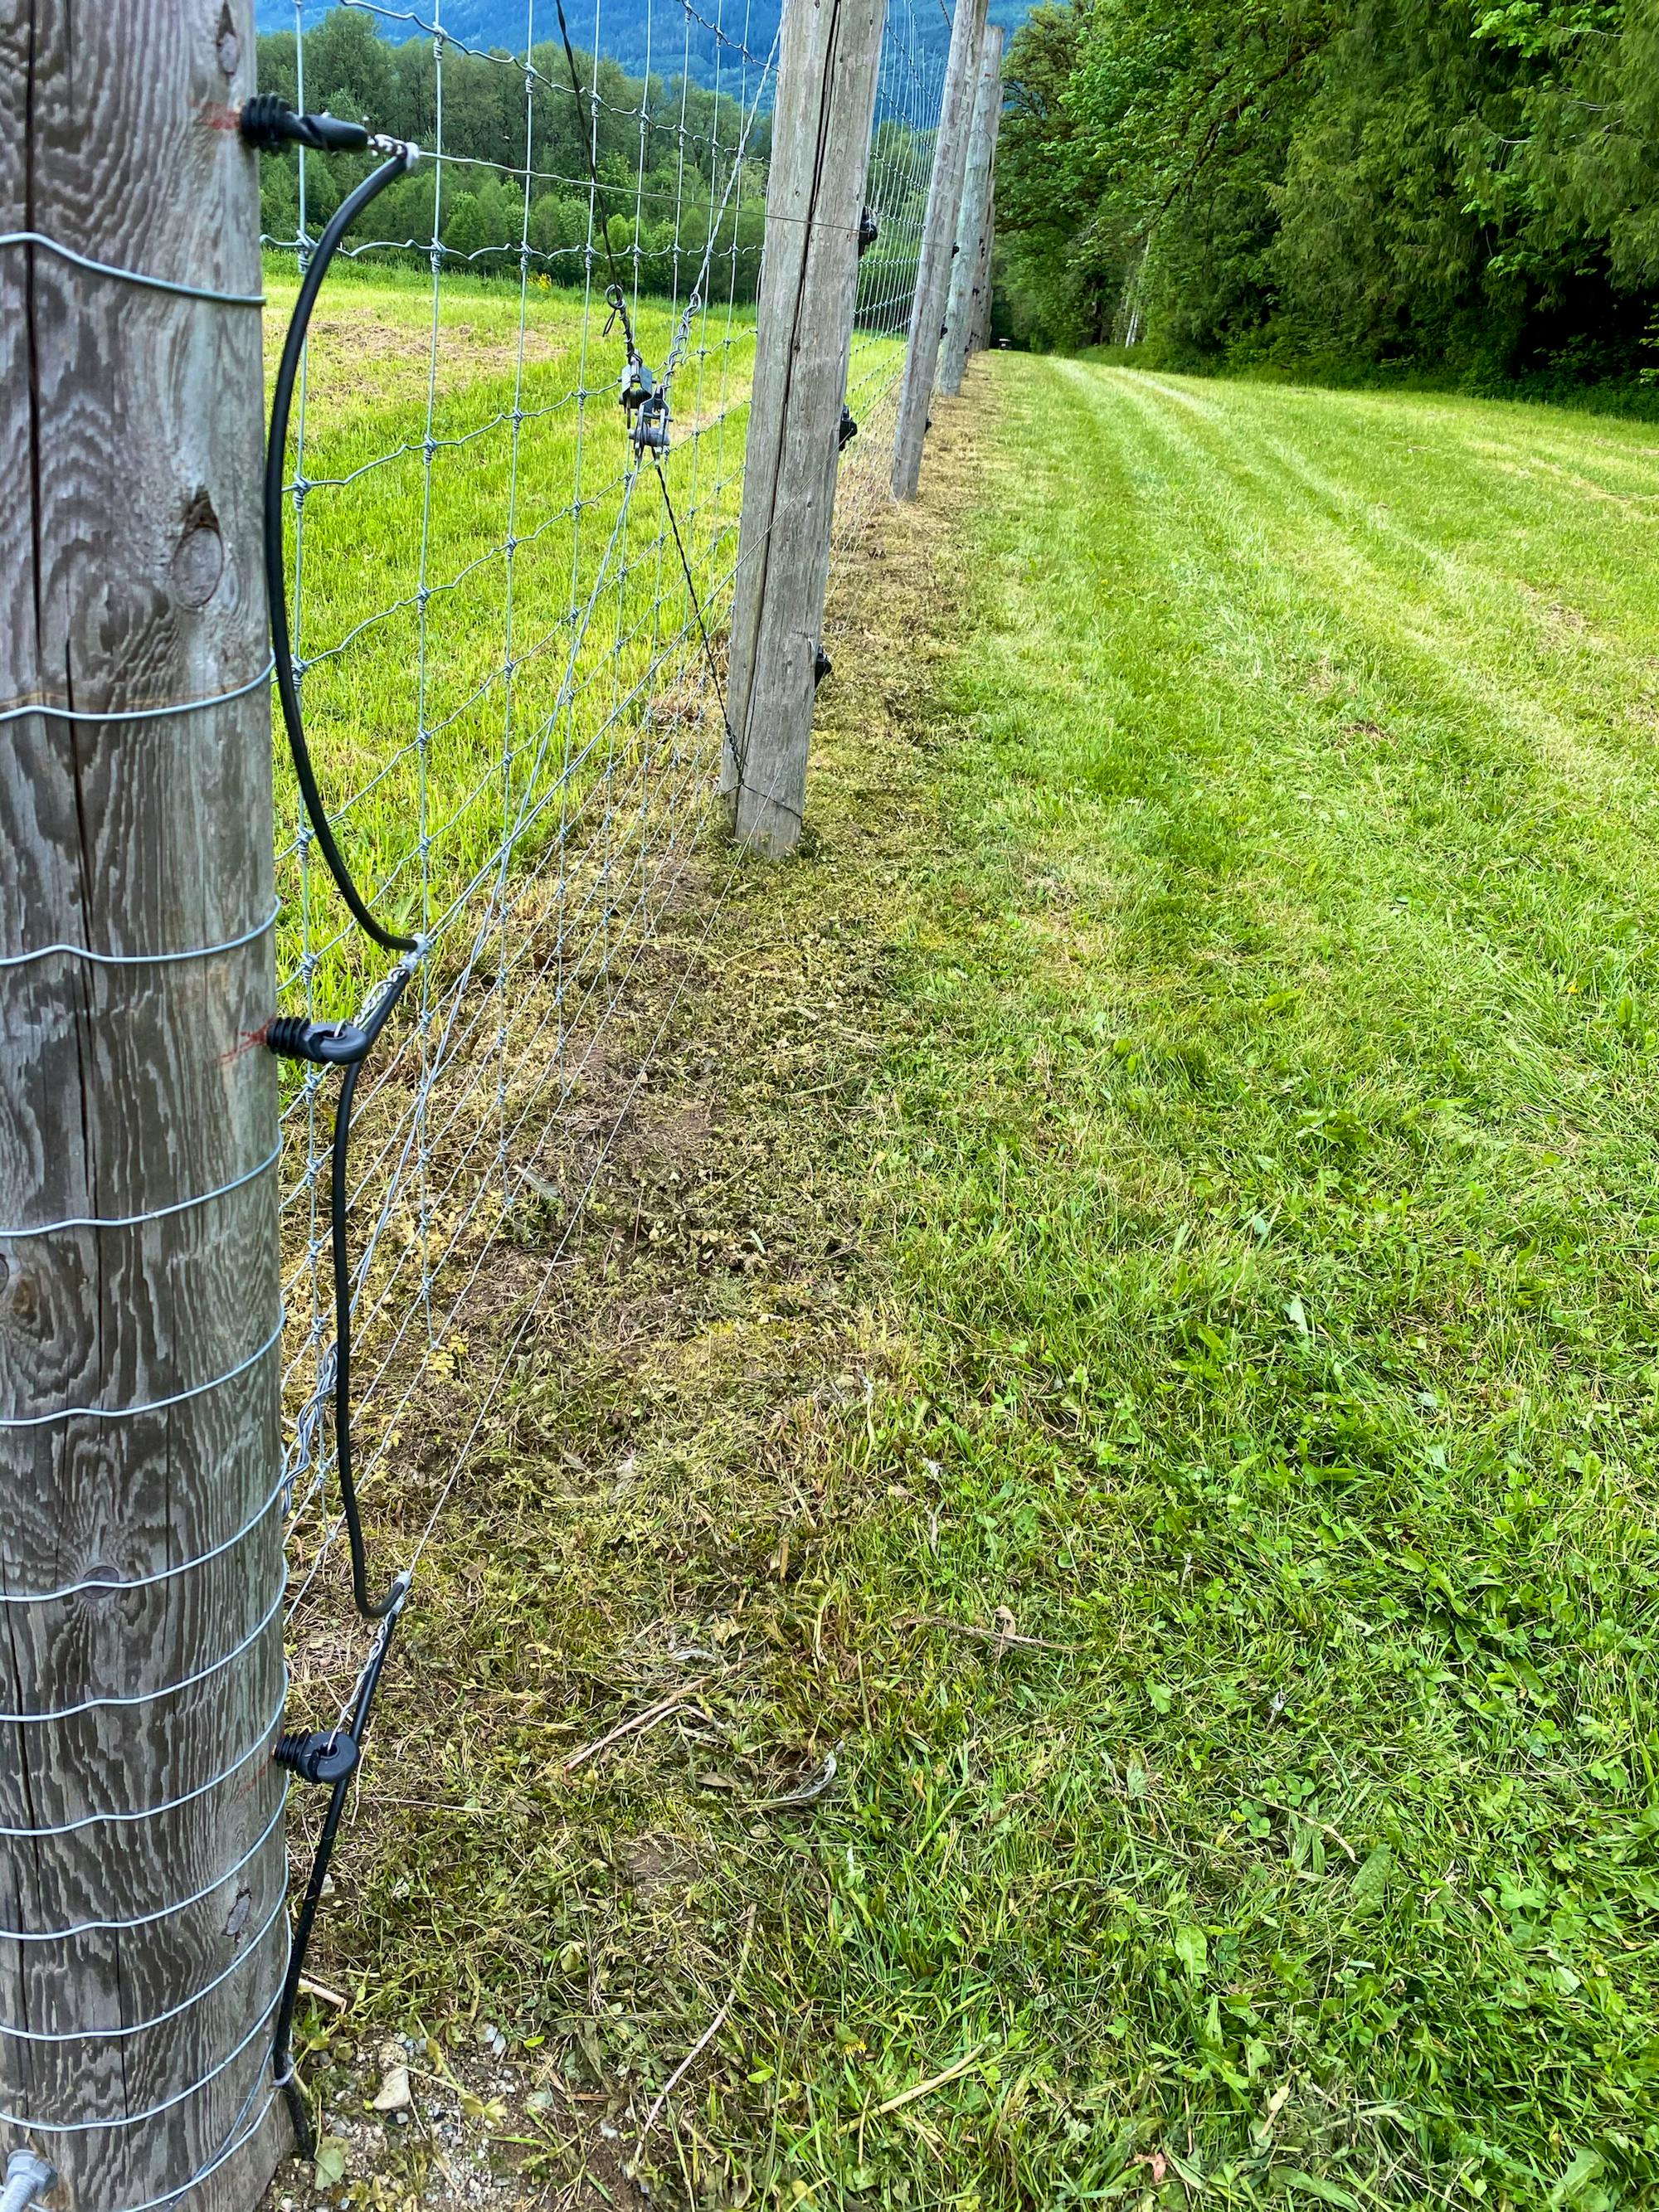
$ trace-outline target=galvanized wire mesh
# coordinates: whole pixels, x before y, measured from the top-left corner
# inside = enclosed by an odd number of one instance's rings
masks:
[[[627,18],[638,77],[608,56],[602,0],[570,21],[581,96],[573,88],[553,0],[525,0],[521,46],[487,53],[445,30],[441,11],[295,0],[290,96],[420,137],[427,160],[376,208],[315,318],[289,464],[292,624],[307,722],[337,837],[375,911],[419,938],[414,978],[359,1087],[350,1176],[357,1486],[383,1568],[419,1553],[507,1372],[517,1335],[495,1276],[504,1235],[527,1201],[567,1239],[638,1079],[642,1044],[617,1017],[708,823],[723,725],[698,617],[718,641],[731,608],[776,40],[750,0],[654,0]],[[313,1067],[289,1076],[283,1103],[290,1650],[304,1698],[347,1711],[367,1644],[339,1632],[348,1614],[329,1404],[335,1358],[329,1243],[332,1074]],[[921,40],[909,0],[892,0],[882,60],[868,197],[880,234],[861,265],[848,398],[861,430],[842,459],[838,530],[884,487],[941,88],[943,57]],[[321,1020],[352,1014],[383,979],[385,960],[353,932],[320,866],[293,785],[279,766],[280,980],[284,1008]],[[603,297],[614,270],[648,362],[672,367],[673,448],[664,469],[696,589],[690,589],[656,488],[638,483],[617,397],[623,349]],[[354,171],[302,153],[270,185],[274,303]],[[468,1434],[431,1468],[410,1447],[435,1398],[459,1392],[474,1414]],[[370,112],[376,71],[400,113]]]
[[[364,0],[295,0],[292,28],[260,56],[266,88],[422,143],[425,161],[374,204],[374,234],[352,237],[313,324],[287,462],[289,623],[310,740],[335,833],[374,910],[416,942],[399,973],[408,984],[359,1084],[348,1185],[357,1481],[380,1569],[414,1569],[481,1434],[676,1003],[640,1018],[629,998],[704,836],[724,733],[717,647],[731,608],[777,33],[760,0],[643,0],[627,15],[628,52],[610,55],[599,0],[568,50],[557,0],[524,0],[522,44],[486,52],[422,13]],[[244,1656],[283,1612],[295,1688],[210,1778],[161,1802],[88,1814],[136,1827],[263,1777],[283,1719],[346,1717],[374,1662],[371,1633],[352,1614],[340,1516],[331,1227],[336,1073],[285,1062],[280,1154],[183,1203],[193,1210],[281,1166],[283,1250],[283,1483],[250,1523],[153,1575],[0,1594],[20,1608],[144,1586],[270,1551],[271,1515],[284,1514],[288,1577],[240,1641],[165,1691],[102,1694],[59,1712],[0,1715],[9,1727],[137,1705],[205,1685]],[[862,429],[843,459],[836,518],[843,532],[884,484],[943,74],[905,0],[891,0],[868,196],[880,234],[861,268],[848,398]],[[5,2026],[22,2054],[110,2037],[135,2060],[246,1966],[268,1977],[210,2068],[140,2109],[83,2119],[0,2112],[5,2124],[61,2139],[165,2122],[185,2171],[174,2191],[130,2212],[174,2203],[252,2142],[289,2078],[279,2014],[292,1957],[279,1894],[242,1951],[183,2000],[112,2027]],[[393,974],[342,909],[285,759],[277,763],[278,971],[283,1012],[327,1022],[381,1002]],[[268,289],[277,318],[362,161],[304,153],[266,158]],[[614,283],[673,402],[675,444],[653,486],[616,404],[623,349],[603,295]],[[5,1932],[15,1946],[117,1937],[200,1906],[275,1844],[279,1805],[238,1859],[183,1895],[127,1917]],[[100,277],[252,313],[259,301],[76,256],[58,240],[16,232],[0,245],[46,250]],[[149,1405],[58,1408],[7,1425],[145,1416],[239,1381],[271,1353],[272,1337],[232,1369]],[[532,1202],[551,1226],[532,1264],[510,1266],[514,1217]],[[227,943],[131,957],[194,962],[263,938],[271,916]],[[120,965],[126,957],[68,945],[8,955],[8,965],[60,956]],[[13,1235],[141,1226],[156,1214],[19,1228]],[[705,878],[693,927],[713,930],[720,895]],[[69,1830],[8,1828],[26,1844]]]

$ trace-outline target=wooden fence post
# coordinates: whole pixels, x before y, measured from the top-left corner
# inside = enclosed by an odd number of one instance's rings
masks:
[[[969,135],[976,88],[977,61],[988,0],[956,0],[932,175],[924,222],[896,437],[891,488],[898,499],[914,499],[919,484],[922,446],[934,384],[968,154]]]
[[[788,0],[775,106],[729,664],[728,727],[720,781],[736,836],[774,857],[793,850],[801,829],[845,387],[857,289],[858,246],[887,0]]]
[[[959,394],[972,340],[973,327],[978,307],[981,250],[990,198],[996,129],[1001,102],[1001,66],[1005,33],[1000,27],[988,24],[983,34],[967,164],[939,371],[939,389],[949,397]]]
[[[248,2212],[291,2138],[272,2077],[271,2032],[288,1949],[283,1776],[270,1761],[283,1694],[276,1067],[256,1041],[275,1006],[268,633],[260,558],[262,410],[258,179],[232,112],[254,86],[253,0],[14,0],[0,15],[0,232],[33,234],[0,241],[0,2154],[29,2145],[59,2172],[52,2207],[109,2212],[166,2201],[195,2212]]]
[[[994,133],[992,189],[988,200],[979,249],[975,287],[975,305],[969,339],[969,354],[985,349],[988,343],[994,296],[994,258],[995,234],[994,162],[995,138]],[[1000,126],[1000,111],[994,120]]]

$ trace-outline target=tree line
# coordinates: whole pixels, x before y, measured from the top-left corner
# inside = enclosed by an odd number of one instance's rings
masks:
[[[1012,42],[997,187],[1007,319],[1035,343],[1131,344],[1151,364],[1355,374],[1428,373],[1485,386],[1522,378],[1544,389],[1613,380],[1638,392],[1659,368],[1659,0],[1074,0],[1039,8]]]
[[[441,66],[441,161],[424,161],[378,198],[355,239],[374,258],[402,260],[439,246],[447,262],[517,280],[526,247],[533,275],[570,285],[584,281],[591,232],[596,282],[609,271],[604,244],[630,289],[683,297],[698,274],[714,227],[714,289],[746,302],[756,297],[763,231],[769,116],[757,115],[744,143],[741,103],[684,78],[631,77],[613,60],[578,52],[579,103],[562,46],[556,40],[520,57],[446,50]],[[337,9],[305,36],[303,64],[292,31],[258,39],[258,84],[313,112],[325,109],[430,149],[439,143],[440,73],[430,40],[393,44],[363,15]],[[300,158],[294,151],[262,162],[261,224],[268,242],[279,247],[299,240],[301,226]],[[305,155],[303,230],[312,239],[372,163],[367,156]],[[588,167],[591,143],[600,187],[595,195]],[[732,180],[742,147],[742,173]]]

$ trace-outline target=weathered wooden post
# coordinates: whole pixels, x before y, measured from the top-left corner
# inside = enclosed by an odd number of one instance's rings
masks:
[[[257,173],[231,116],[254,82],[252,0],[15,0],[0,12],[0,528],[6,598],[0,625],[0,2153],[31,2147],[58,2174],[52,2206],[91,2212],[157,2205],[248,2212],[290,2138],[271,2063],[271,2033],[288,1948],[283,1778],[270,1763],[283,1698],[276,1065],[254,1041],[275,1005],[269,662],[260,556],[261,346]]]
[[[934,384],[968,154],[969,137],[976,88],[977,59],[987,14],[987,0],[957,0],[924,224],[895,443],[892,487],[896,498],[915,498],[919,483],[922,446]]]
[[[720,781],[735,836],[760,852],[776,857],[793,848],[801,830],[839,447],[856,295],[859,242],[886,0],[788,0],[775,116],[730,654],[728,723]]]
[[[975,306],[969,339],[970,355],[988,347],[994,298],[994,258],[995,234],[994,169],[993,165],[992,189],[988,198],[979,248],[975,286]],[[994,134],[992,156],[994,166],[995,138]],[[1000,110],[994,120],[1000,128]]]
[[[949,397],[959,394],[972,341],[973,323],[978,308],[981,253],[990,198],[996,129],[1001,102],[1001,66],[1005,33],[1000,27],[987,24],[981,42],[981,60],[969,134],[969,152],[939,369],[939,389]]]

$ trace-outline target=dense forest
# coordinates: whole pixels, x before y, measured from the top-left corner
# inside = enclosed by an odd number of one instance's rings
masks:
[[[474,274],[517,276],[526,238],[532,270],[556,283],[580,283],[586,269],[592,193],[586,139],[591,101],[576,102],[562,45],[535,48],[528,93],[532,176],[526,204],[526,80],[523,65],[497,55],[447,52],[442,66],[443,162],[424,161],[377,200],[356,244],[381,258],[428,255],[435,234],[447,261],[465,261]],[[683,295],[699,270],[714,222],[720,291],[747,301],[755,296],[763,229],[769,117],[754,116],[744,151],[744,173],[727,193],[732,163],[744,140],[744,111],[738,100],[678,78],[631,79],[615,60],[598,62],[597,152],[601,194],[593,223],[605,225],[612,257],[643,291]],[[337,9],[305,36],[304,102],[431,148],[436,141],[437,75],[430,41],[389,42],[364,14]],[[261,227],[273,246],[294,242],[301,231],[300,166],[295,155],[264,158]],[[371,163],[365,156],[306,156],[304,230],[312,238]],[[258,40],[259,86],[298,101],[295,34],[277,31]],[[595,87],[592,58],[576,56],[585,94]]]
[[[764,63],[777,27],[781,0],[701,0],[694,11],[673,0],[602,0],[598,13],[600,50],[633,76],[684,74],[698,82],[741,94],[746,54]],[[444,0],[441,12],[448,55],[495,52],[523,52],[528,20],[542,36],[556,38],[558,21],[549,0]],[[430,6],[363,9],[387,38],[431,46],[431,36],[416,17],[440,20],[439,12]],[[255,16],[261,32],[290,30],[295,23],[295,0],[258,0]],[[594,0],[565,0],[573,39],[593,42],[596,17]],[[304,0],[301,18],[308,29],[325,24],[337,10],[325,0]]]
[[[700,83],[742,94],[746,56],[763,63],[771,52],[781,12],[781,0],[566,0],[573,39],[586,40],[634,76],[684,74]],[[529,20],[544,36],[556,30],[556,15],[549,0],[442,0],[441,21],[450,52],[522,52]],[[912,67],[941,66],[949,44],[951,19],[939,0],[890,0],[888,37],[903,46]],[[430,42],[429,22],[439,19],[433,5],[388,3],[382,13],[373,0],[357,0],[379,22],[385,35]],[[295,20],[295,0],[258,0],[256,17],[260,31],[291,30]],[[990,0],[989,18],[1010,30],[1024,17],[1027,0]],[[301,0],[301,18],[308,29],[328,21],[334,0]]]
[[[1520,380],[1544,390],[1612,380],[1634,394],[1659,376],[1659,0],[1075,0],[1039,9],[1012,43],[997,188],[1007,323],[1036,343],[1133,344],[1149,364],[1282,368],[1340,375],[1423,374],[1488,388]]]
[[[631,290],[683,299],[700,272],[714,226],[710,291],[719,298],[752,302],[758,285],[770,136],[770,113],[704,87],[687,76],[631,78],[615,59],[575,53],[584,98],[578,106],[562,44],[532,48],[528,82],[521,58],[447,50],[442,64],[442,161],[425,161],[379,198],[351,240],[360,258],[427,265],[435,238],[445,264],[517,282],[522,259],[537,278],[571,285],[585,280],[592,220],[594,276],[603,282],[613,261]],[[304,34],[304,106],[359,120],[430,149],[437,143],[437,75],[430,41],[390,41],[366,13],[337,9]],[[933,139],[889,117],[877,124],[869,185],[882,217],[881,234],[860,265],[860,302],[880,302],[884,322],[909,289]],[[273,249],[313,238],[372,163],[365,155],[306,156],[302,225],[300,164],[295,153],[263,159],[261,228]],[[259,86],[301,104],[295,34],[279,30],[258,39]],[[592,192],[586,135],[594,116],[599,193]]]

